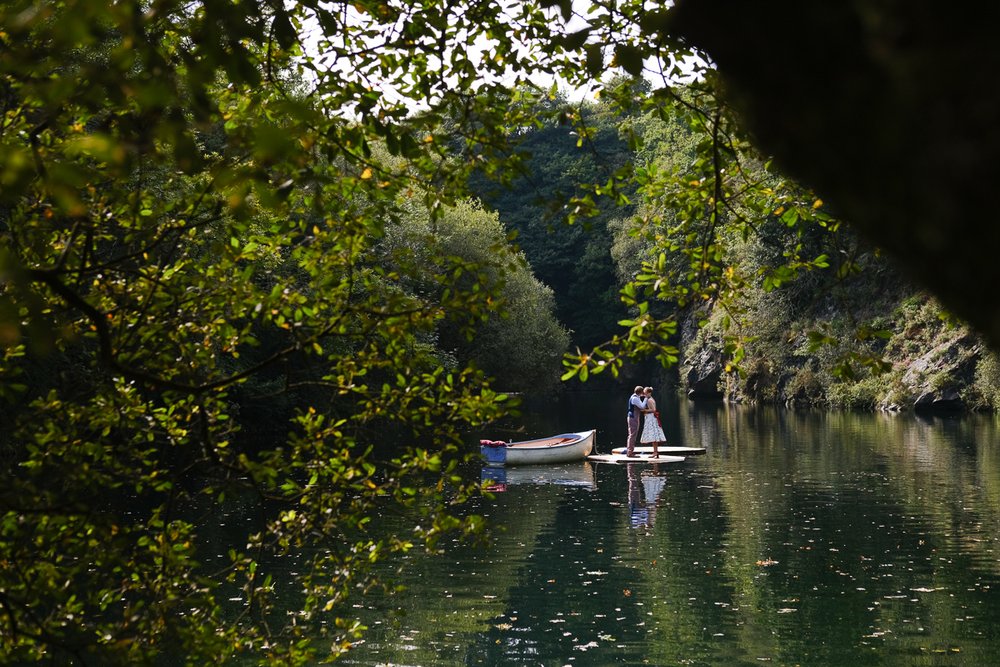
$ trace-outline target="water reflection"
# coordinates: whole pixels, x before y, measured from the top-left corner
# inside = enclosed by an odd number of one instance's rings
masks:
[[[590,470],[592,483],[567,484],[567,471],[546,475],[528,471],[521,480],[504,479],[505,490],[474,508],[502,527],[487,550],[454,544],[443,561],[412,556],[399,579],[409,590],[358,611],[374,630],[349,659],[355,664],[443,665],[486,664],[915,665],[1000,664],[1000,551],[1000,459],[997,423],[992,417],[921,421],[905,415],[799,413],[718,405],[699,409],[683,403],[662,406],[669,443],[706,447],[708,454],[671,465],[601,465]],[[612,411],[598,438],[609,448],[625,442],[620,416]],[[587,409],[585,396],[574,403],[576,410]],[[602,406],[614,400],[593,396]]]
[[[543,466],[482,466],[480,480],[495,493],[506,491],[509,484],[523,484],[571,486],[596,489],[596,474],[593,465],[587,461]]]
[[[644,464],[630,463],[625,465],[628,484],[628,497],[629,523],[632,528],[652,528],[656,513],[658,500],[666,482],[667,472],[658,465],[648,466]]]

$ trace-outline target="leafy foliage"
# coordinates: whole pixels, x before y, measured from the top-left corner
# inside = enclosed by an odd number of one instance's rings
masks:
[[[621,293],[624,332],[566,361],[565,378],[619,371],[626,359],[651,355],[673,364],[681,321],[713,309],[732,373],[736,374],[758,334],[751,329],[761,294],[787,294],[822,272],[847,281],[868,251],[848,236],[821,197],[782,178],[753,150],[706,57],[672,35],[672,10],[636,0],[591,5],[585,15],[569,0],[527,2],[158,0],[12,0],[0,8],[0,337],[0,433],[5,439],[0,492],[0,656],[18,662],[133,664],[172,660],[198,664],[246,658],[264,664],[307,664],[342,653],[361,630],[352,619],[348,597],[375,585],[370,564],[455,531],[471,535],[482,528],[476,516],[459,522],[447,509],[478,491],[459,476],[462,432],[498,417],[511,403],[472,362],[502,378],[505,366],[522,381],[564,346],[566,333],[551,316],[552,296],[505,244],[498,219],[469,203],[469,182],[524,235],[524,253],[563,302],[560,312],[580,340],[601,339],[592,299],[610,311],[611,248],[622,258],[643,256]],[[510,185],[531,169],[542,175],[539,191],[576,230],[598,229],[573,249],[546,247],[538,214],[487,190],[484,179]],[[224,548],[225,563],[210,562],[202,528],[233,502],[251,518]],[[538,74],[588,86],[608,72],[597,105],[567,105],[529,83]],[[413,515],[413,533],[388,535],[374,529],[372,518],[392,509]],[[294,614],[276,604],[275,571],[293,562]],[[819,350],[844,333],[818,329],[806,337]],[[847,335],[878,342],[879,328],[862,321]],[[642,138],[671,137],[669,155],[642,146]],[[532,354],[510,354],[527,338]]]
[[[442,364],[475,364],[490,376],[496,385],[510,391],[531,393],[550,390],[558,380],[562,357],[568,346],[568,334],[554,317],[555,305],[553,293],[533,275],[523,254],[512,249],[497,214],[488,212],[477,203],[466,201],[445,209],[439,220],[431,222],[426,210],[411,210],[395,225],[390,225],[379,250],[386,255],[380,264],[411,275],[410,292],[431,293],[440,298],[442,290],[485,294],[486,307],[479,315],[473,328],[468,322],[441,323],[435,331],[433,345],[442,351]],[[408,272],[397,268],[401,262],[412,266]]]
[[[515,27],[542,31],[546,15],[529,5],[509,16],[498,7],[437,2],[413,3],[104,2],[69,0],[47,3],[11,2],[0,9],[2,126],[0,130],[0,234],[2,238],[3,433],[8,442],[0,496],[0,652],[6,660],[140,665],[166,659],[206,665],[244,654],[265,664],[304,664],[347,649],[360,629],[352,621],[347,597],[372,585],[369,564],[452,531],[471,533],[481,528],[475,516],[460,523],[446,510],[475,491],[457,473],[462,431],[497,417],[509,403],[471,366],[443,364],[433,340],[443,326],[465,333],[495,316],[499,281],[454,285],[453,278],[475,273],[478,260],[454,250],[428,266],[383,262],[380,248],[391,222],[420,209],[434,225],[460,197],[469,164],[445,159],[451,142],[462,141],[488,171],[502,169],[507,126],[519,124],[518,113],[494,103]],[[200,527],[236,501],[252,519],[231,542],[225,563],[211,562]],[[382,535],[370,520],[389,504],[408,507],[424,493],[440,497],[409,535]],[[276,603],[274,569],[281,558],[294,563],[299,600],[292,616]],[[477,53],[463,48],[477,34],[493,41]],[[380,437],[409,445],[373,451]],[[426,292],[407,288],[416,280],[434,286]],[[251,437],[258,427],[282,439]]]
[[[609,218],[632,208],[628,188],[611,196],[602,189],[627,170],[633,156],[626,141],[620,136],[619,127],[624,120],[607,103],[571,102],[559,93],[534,94],[527,89],[514,92],[520,104],[537,118],[536,123],[519,130],[512,148],[521,159],[519,172],[497,183],[477,172],[469,184],[516,235],[515,239],[541,281],[555,292],[558,318],[571,330],[574,345],[588,347],[606,339],[615,329],[615,322],[624,313],[617,297],[618,283],[608,260],[612,236],[607,229]],[[566,225],[567,214],[578,219],[576,224]]]
[[[662,86],[640,91],[621,83],[602,91],[629,119],[625,127],[637,149],[634,171],[608,187],[609,192],[635,186],[636,215],[614,221],[612,252],[625,283],[620,295],[631,314],[619,322],[627,329],[587,353],[568,357],[564,379],[608,371],[617,376],[626,360],[654,356],[668,367],[696,349],[681,350],[680,330],[687,322],[713,326],[727,373],[736,381],[746,361],[795,340],[795,329],[802,326],[814,353],[821,347],[837,348],[832,364],[835,374],[850,378],[859,366],[879,372],[887,368],[874,342],[885,336],[867,321],[852,321],[851,282],[865,265],[878,274],[893,274],[873,250],[849,231],[821,197],[785,177],[754,149],[737,115],[720,94],[721,85],[707,60],[681,62],[694,54],[655,43],[640,44],[631,42],[643,57],[642,72],[649,77],[649,64],[663,72]],[[659,19],[643,22],[636,8],[628,3],[616,20],[599,12],[592,20],[592,31],[613,31],[626,39],[660,29]],[[821,312],[847,313],[848,327],[835,333],[823,329]],[[688,83],[680,85],[677,79],[688,73]]]

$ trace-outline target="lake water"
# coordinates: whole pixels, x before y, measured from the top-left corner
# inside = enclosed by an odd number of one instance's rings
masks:
[[[487,516],[499,529],[489,548],[449,545],[445,557],[410,556],[395,579],[406,592],[367,601],[356,611],[372,629],[345,661],[346,665],[1000,665],[1000,449],[995,417],[924,418],[908,415],[806,412],[660,401],[669,444],[706,447],[708,454],[679,463],[622,465],[582,463],[548,468],[470,472],[501,479],[501,491],[468,509]],[[564,399],[552,410],[525,412],[525,437],[598,427],[598,450],[624,445],[624,397],[595,393]]]

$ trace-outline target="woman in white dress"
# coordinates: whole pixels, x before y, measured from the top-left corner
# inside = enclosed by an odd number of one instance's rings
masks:
[[[665,435],[660,423],[659,414],[655,401],[652,397],[652,387],[644,387],[644,394],[646,398],[645,419],[643,429],[640,438],[640,443],[645,444],[652,444],[653,452],[650,458],[659,458],[659,454],[658,447],[661,442],[665,442]]]

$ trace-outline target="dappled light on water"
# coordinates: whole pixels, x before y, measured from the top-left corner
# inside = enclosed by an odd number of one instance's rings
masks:
[[[349,664],[435,665],[482,664],[914,665],[1000,664],[1000,457],[997,424],[991,417],[921,421],[909,416],[803,413],[716,407],[695,409],[673,405],[666,431],[672,443],[707,447],[707,455],[663,465],[566,464],[546,471],[474,471],[497,482],[497,493],[472,507],[499,526],[488,548],[451,544],[441,560],[411,555],[395,579],[406,591],[378,599],[358,611],[372,631],[346,659]],[[618,446],[624,419],[596,424],[603,447]]]

